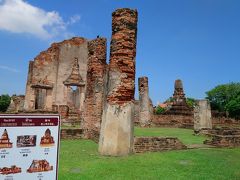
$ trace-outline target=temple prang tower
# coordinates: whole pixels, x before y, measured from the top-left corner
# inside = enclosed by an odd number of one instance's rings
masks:
[[[99,151],[101,155],[121,156],[130,154],[133,150],[133,132],[134,110],[135,75],[136,39],[137,41],[137,26],[138,14],[136,10],[132,10],[127,8],[119,9],[112,13],[112,36],[110,54],[110,60],[108,78],[107,90],[106,99],[106,103],[104,107],[103,112],[100,136],[99,145]]]

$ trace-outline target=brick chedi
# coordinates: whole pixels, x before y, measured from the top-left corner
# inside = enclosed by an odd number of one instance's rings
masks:
[[[107,65],[106,62],[106,39],[104,38],[98,38],[96,39],[88,42],[88,61],[87,82],[87,86],[85,104],[84,116],[84,120],[82,124],[83,125],[84,135],[85,138],[96,140],[98,141],[99,137],[101,120],[102,116],[105,90],[106,70]]]
[[[124,8],[125,9],[118,9],[112,13],[112,35],[110,53],[110,60],[108,77],[107,96],[106,103],[103,112],[100,136],[99,145],[99,150],[100,154],[105,155],[120,156],[130,154],[133,150],[133,127],[134,111],[134,107],[135,77],[135,62],[136,50],[137,28],[137,17],[138,15],[136,10]]]
[[[188,106],[186,102],[186,98],[184,93],[182,81],[179,79],[175,81],[174,90],[173,99],[173,103],[171,108],[166,112],[167,114],[180,115],[191,115],[193,114],[192,109]]]
[[[149,95],[148,78],[146,77],[141,77],[138,79],[139,97],[140,104],[139,111],[139,120],[140,126],[145,127],[150,125],[151,117],[151,109],[153,109],[149,106],[151,106]]]

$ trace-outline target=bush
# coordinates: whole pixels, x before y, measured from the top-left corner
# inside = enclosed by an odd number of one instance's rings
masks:
[[[155,113],[158,115],[163,114],[166,110],[166,109],[159,106],[157,108],[156,106]]]
[[[10,96],[6,94],[5,96],[4,94],[0,96],[0,112],[6,112],[7,109],[10,104],[11,100],[11,97]]]

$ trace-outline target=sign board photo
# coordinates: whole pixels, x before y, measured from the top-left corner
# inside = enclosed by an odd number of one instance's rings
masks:
[[[58,180],[58,163],[59,145],[60,123],[60,117],[57,115],[0,115],[0,179],[3,180]]]

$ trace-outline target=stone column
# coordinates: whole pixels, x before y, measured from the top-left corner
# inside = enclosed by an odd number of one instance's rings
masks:
[[[103,112],[100,136],[99,145],[99,151],[101,155],[120,156],[127,155],[133,151],[133,132],[134,110],[134,105],[135,79],[135,63],[136,49],[137,27],[137,10],[125,9],[119,9],[112,13],[112,36],[110,54],[110,59],[108,79],[108,89],[106,103]]]
[[[151,117],[150,102],[149,95],[148,78],[146,77],[141,77],[138,79],[139,95],[140,106],[139,111],[139,122],[141,127],[145,127],[150,125]]]
[[[204,128],[211,129],[212,129],[212,124],[211,113],[211,109],[210,104],[208,100],[198,100],[194,109],[194,130],[197,131],[198,131]]]
[[[84,137],[88,139],[99,140],[100,128],[101,121],[103,109],[104,97],[105,80],[106,66],[107,68],[106,59],[106,44],[107,40],[104,38],[98,38],[96,39],[88,42],[88,47],[89,55],[88,60],[87,83],[87,89],[86,93],[85,106],[83,126]]]

